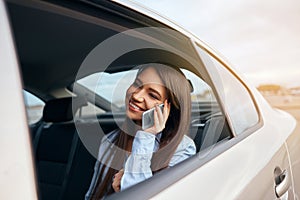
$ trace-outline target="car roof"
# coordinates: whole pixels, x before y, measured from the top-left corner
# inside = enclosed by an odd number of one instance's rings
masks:
[[[158,21],[173,29],[178,31],[192,39],[201,41],[200,40],[196,35],[195,35],[189,31],[188,31],[181,26],[177,23],[155,11],[142,5],[137,2],[132,1],[128,0],[111,0],[123,6],[133,10]]]

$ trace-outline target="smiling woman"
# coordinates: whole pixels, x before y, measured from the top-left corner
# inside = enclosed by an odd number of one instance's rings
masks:
[[[167,91],[162,81],[154,68],[148,68],[139,72],[137,77],[132,85],[128,89],[127,91],[125,104],[127,108],[126,111],[127,117],[133,120],[138,124],[141,125],[142,113],[145,111],[155,107],[155,105],[164,103],[167,99]],[[170,104],[166,103],[167,109],[166,111],[169,112],[169,105]]]
[[[151,177],[156,172],[162,169],[173,166],[196,153],[196,148],[193,142],[189,137],[184,135],[188,133],[191,109],[190,86],[184,75],[179,69],[175,69],[165,65],[152,63],[140,66],[135,80],[126,93],[125,103],[126,109],[126,119],[122,126],[118,129],[111,132],[102,140],[95,168],[94,175],[90,188],[85,199],[93,198],[98,199],[109,194],[123,190]],[[141,131],[142,117],[143,112],[154,107],[154,125],[146,130]],[[124,154],[117,154],[115,148],[119,148],[123,150]],[[163,110],[158,109],[157,105],[163,103],[164,105]],[[176,84],[179,80],[182,84]]]

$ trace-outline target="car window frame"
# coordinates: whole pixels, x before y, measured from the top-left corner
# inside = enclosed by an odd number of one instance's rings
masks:
[[[182,162],[167,170],[163,170],[158,176],[155,175],[152,177],[119,193],[115,193],[107,197],[108,200],[121,199],[126,199],[135,198],[138,193],[140,195],[139,191],[143,191],[143,198],[147,199],[152,197],[166,189],[183,178],[189,174],[205,165],[207,163],[213,160],[223,153],[230,149],[246,137],[255,130],[256,130],[262,126],[261,115],[259,111],[259,121],[256,127],[246,130],[245,133],[238,135],[233,135],[232,128],[227,115],[227,111],[224,107],[223,102],[219,94],[216,90],[215,85],[203,63],[204,69],[198,69],[201,73],[201,75],[211,88],[220,107],[220,109],[226,120],[229,126],[231,138],[222,140],[211,147],[200,151],[190,158]],[[199,56],[199,62],[202,62],[200,55],[197,53]],[[189,40],[194,44],[195,40],[191,39]],[[215,55],[212,51],[209,55]],[[251,98],[253,98],[253,94],[250,92]],[[197,51],[195,45],[193,50]],[[247,87],[248,93],[250,89]],[[255,102],[255,106],[257,106],[256,101]],[[203,43],[203,47],[205,46]]]
[[[215,85],[212,80],[208,72],[205,67],[200,71],[210,80],[205,80],[210,85],[212,89],[229,126],[232,137],[228,140],[224,140],[220,142],[212,148],[205,149],[199,152],[192,157],[186,160],[167,170],[163,170],[158,176],[154,175],[154,176],[120,193],[116,193],[108,196],[107,200],[122,199],[126,199],[135,198],[138,193],[140,195],[139,191],[143,191],[143,196],[145,199],[150,198],[154,196],[160,192],[166,189],[173,184],[179,181],[187,175],[200,168],[207,163],[211,161],[237,144],[259,129],[263,126],[263,119],[261,113],[254,96],[247,85],[242,80],[229,66],[228,64],[219,57],[218,57],[216,53],[200,41],[191,38],[190,40],[194,46],[194,50],[196,51],[196,44],[207,53],[221,63],[223,67],[231,73],[237,80],[241,82],[248,92],[253,102],[257,112],[258,116],[258,122],[253,126],[247,129],[243,133],[236,135],[232,128],[232,123],[228,117],[228,113],[219,94],[216,90]],[[199,57],[199,61],[202,62],[200,56],[198,53]]]
[[[198,40],[193,40],[193,44],[195,49],[198,53],[200,59],[202,60],[202,56],[200,54],[197,50],[197,47],[201,49],[206,53],[213,58],[234,77],[235,77],[237,81],[239,81],[246,90],[248,93],[252,101],[257,113],[258,119],[257,123],[238,134],[237,135],[233,127],[233,123],[231,118],[228,113],[230,113],[229,112],[224,104],[224,100],[219,94],[217,90],[215,91],[216,93],[217,99],[218,97],[220,101],[220,105],[225,113],[225,115],[234,138],[240,138],[240,141],[241,140],[247,137],[262,127],[264,123],[260,108],[259,107],[255,98],[255,97],[248,86],[242,79],[241,77],[237,75],[227,62],[216,54],[212,49],[205,45],[205,44],[201,45],[201,42],[197,41]],[[207,72],[209,77],[212,82],[212,86],[215,90],[215,85],[212,80],[209,73]],[[204,66],[206,66],[205,63]]]

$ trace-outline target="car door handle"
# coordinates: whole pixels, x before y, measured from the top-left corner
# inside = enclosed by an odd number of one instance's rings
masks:
[[[278,198],[285,194],[288,190],[290,186],[290,179],[289,174],[287,170],[283,170],[280,174],[275,177],[275,182],[276,186],[275,187],[275,191],[276,195]]]

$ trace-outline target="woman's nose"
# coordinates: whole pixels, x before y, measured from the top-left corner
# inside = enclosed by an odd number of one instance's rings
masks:
[[[135,101],[142,102],[144,101],[143,92],[142,90],[139,90],[135,91],[132,95],[132,97]]]

